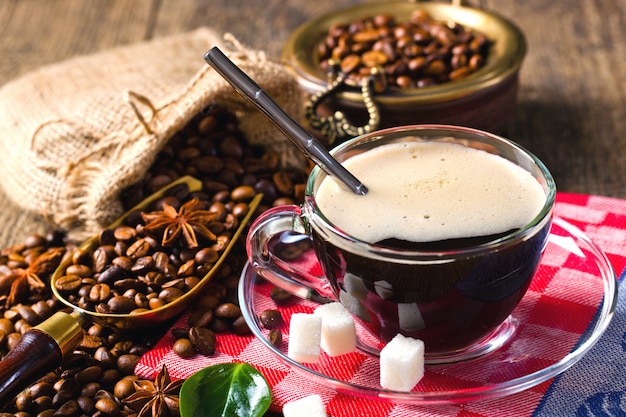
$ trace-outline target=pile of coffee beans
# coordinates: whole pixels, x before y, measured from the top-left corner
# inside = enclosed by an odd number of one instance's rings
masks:
[[[243,252],[228,255],[229,264],[222,267],[219,271],[223,278],[206,289],[200,297],[195,301],[187,320],[187,326],[173,328],[171,331],[176,340],[173,346],[173,352],[183,359],[199,354],[207,356],[213,355],[219,348],[216,344],[216,334],[228,332],[242,336],[252,334],[238,306],[237,291],[239,276],[246,258]]]
[[[219,224],[214,224],[217,242],[192,249],[180,247],[167,253],[157,240],[140,232],[140,213],[130,214],[128,223],[116,229],[103,231],[98,238],[97,247],[91,251],[76,250],[76,244],[66,241],[63,233],[51,232],[47,236],[29,235],[25,243],[0,250],[0,357],[4,357],[24,333],[58,311],[70,310],[52,295],[49,285],[52,272],[45,268],[38,276],[44,287],[29,285],[24,274],[42,269],[32,267],[41,255],[58,249],[62,256],[50,257],[57,263],[71,263],[58,289],[78,306],[101,312],[128,312],[157,307],[172,300],[192,287],[214,263],[240,220],[248,211],[248,203],[257,193],[263,193],[264,199],[256,214],[273,205],[301,202],[308,166],[299,171],[279,169],[277,156],[248,145],[234,115],[219,107],[213,107],[194,117],[188,125],[175,134],[142,180],[127,189],[121,199],[129,209],[154,192],[185,175],[191,175],[203,181],[203,190],[189,194],[188,190],[176,188],[149,209],[160,210],[165,203],[177,208],[190,199],[197,198],[205,204],[205,208],[219,213]],[[118,333],[97,323],[85,326],[83,340],[61,367],[33,383],[0,412],[0,417],[71,416],[136,416],[137,412],[123,402],[135,391],[134,369],[140,358],[167,332],[167,325],[126,333]],[[243,335],[251,334],[237,303],[237,286],[246,258],[244,245],[240,240],[234,247],[202,293],[195,301],[186,327],[172,330],[178,341],[173,350],[180,355],[212,354],[221,348],[215,341],[215,333],[226,332]],[[276,299],[287,299],[288,295],[276,290]],[[117,296],[129,296],[130,303]]]
[[[113,392],[119,381],[125,378],[137,379],[133,374],[135,366],[142,355],[151,348],[152,340],[136,334],[131,338],[94,324],[85,328],[83,341],[64,363],[63,367],[44,376],[18,395],[13,402],[0,412],[1,417],[60,416],[85,415],[128,416],[137,414],[123,406],[122,399]],[[40,288],[30,284],[21,295],[17,304],[11,305],[7,302],[12,290],[4,285],[0,287],[0,356],[4,357],[18,342],[23,334],[48,318],[55,312],[67,309],[52,295],[49,287]],[[22,277],[22,273],[51,251],[60,250],[68,256],[75,249],[75,245],[65,242],[62,234],[55,232],[45,236],[33,235],[26,237],[25,243],[3,249],[0,253],[0,282]],[[39,273],[37,278],[45,283],[49,281],[50,273]]]
[[[403,89],[419,88],[462,79],[482,67],[485,63],[488,55],[490,42],[484,34],[468,30],[462,24],[436,21],[424,10],[416,9],[407,22],[397,22],[392,16],[384,14],[362,18],[348,24],[336,24],[331,27],[326,37],[318,46],[319,66],[326,74],[337,68],[348,76],[348,80],[357,83],[364,77],[372,76],[374,68],[382,69],[389,87]]]
[[[226,205],[235,205],[238,200],[249,198],[258,193],[262,193],[264,197],[259,211],[263,211],[271,206],[296,203],[303,200],[305,183],[308,172],[308,166],[301,170],[283,169],[278,166],[279,159],[278,155],[248,145],[234,115],[220,107],[211,107],[191,120],[189,124],[173,136],[157,156],[155,161],[142,180],[124,191],[121,199],[129,209],[151,194],[182,176],[189,175],[201,180],[206,198],[221,201]],[[233,207],[231,211],[238,211]]]

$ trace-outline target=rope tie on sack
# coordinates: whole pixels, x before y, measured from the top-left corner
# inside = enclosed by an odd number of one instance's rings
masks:
[[[87,162],[95,156],[110,152],[112,161],[118,160],[120,154],[129,143],[129,137],[133,136],[133,131],[139,127],[134,125],[132,129],[125,131],[114,131],[106,135],[100,135],[84,125],[67,119],[57,119],[45,122],[37,127],[30,140],[30,149],[40,154],[36,164],[38,168],[55,172],[65,178],[78,166]],[[61,138],[67,141],[75,141],[75,135],[79,135],[92,141],[84,150],[70,160],[54,160],[48,152],[41,152],[49,147],[46,143],[39,143],[39,137],[46,137],[46,129],[51,129],[64,126],[69,131]],[[124,101],[128,103],[137,121],[143,130],[150,135],[156,134],[153,125],[158,121],[156,117],[158,110],[146,96],[127,89],[123,94]],[[142,111],[139,106],[144,106],[148,111]],[[61,142],[58,146],[64,146]]]
[[[142,125],[147,133],[154,134],[154,132],[150,124],[152,122],[156,119],[157,110],[149,99],[145,96],[137,93],[130,90],[124,92],[123,96],[125,100],[130,106],[138,120]],[[138,106],[139,103],[143,105],[148,108],[150,112],[147,120],[143,114],[140,110]]]

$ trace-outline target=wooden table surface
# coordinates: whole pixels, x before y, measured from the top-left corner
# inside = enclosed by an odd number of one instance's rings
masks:
[[[529,47],[522,69],[517,109],[507,129],[507,136],[530,149],[542,159],[552,171],[560,191],[595,194],[626,198],[626,42],[621,25],[626,19],[626,3],[621,0],[600,0],[596,1],[560,0],[556,2],[541,0],[482,0],[469,3],[498,13],[516,23],[526,35]],[[231,32],[244,44],[278,57],[287,38],[294,29],[309,18],[360,2],[353,0],[265,0],[259,1],[237,0],[1,0],[0,9],[0,85],[20,75],[46,64],[116,46],[190,30],[202,26],[208,26],[219,32]],[[48,229],[38,218],[22,212],[5,199],[0,215],[0,247],[21,241],[27,233]]]

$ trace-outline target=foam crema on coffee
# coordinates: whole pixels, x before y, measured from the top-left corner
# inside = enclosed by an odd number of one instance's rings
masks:
[[[352,157],[343,162],[344,166],[369,188],[366,196],[355,195],[331,177],[326,177],[315,193],[316,204],[327,219],[340,230],[362,241],[397,246],[410,241],[418,250],[430,248],[419,244],[449,242],[464,247],[489,241],[527,225],[540,213],[546,201],[546,192],[530,172],[502,157],[477,149],[446,141],[406,141],[383,145]]]

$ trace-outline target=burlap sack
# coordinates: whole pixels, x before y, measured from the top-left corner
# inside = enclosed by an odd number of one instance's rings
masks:
[[[217,103],[238,114],[241,129],[252,144],[264,145],[281,152],[284,164],[302,164],[302,156],[271,123],[241,97],[213,70],[203,60],[203,54],[215,44],[271,95],[289,113],[300,120],[302,98],[296,82],[280,63],[269,60],[263,52],[244,48],[228,35],[221,37],[206,27],[186,34],[118,48],[92,55],[75,58],[39,69],[4,85],[0,90],[0,184],[7,195],[23,208],[40,214],[69,232],[76,239],[81,239],[98,231],[121,214],[120,191],[142,178],[158,152],[171,136],[206,106]]]

